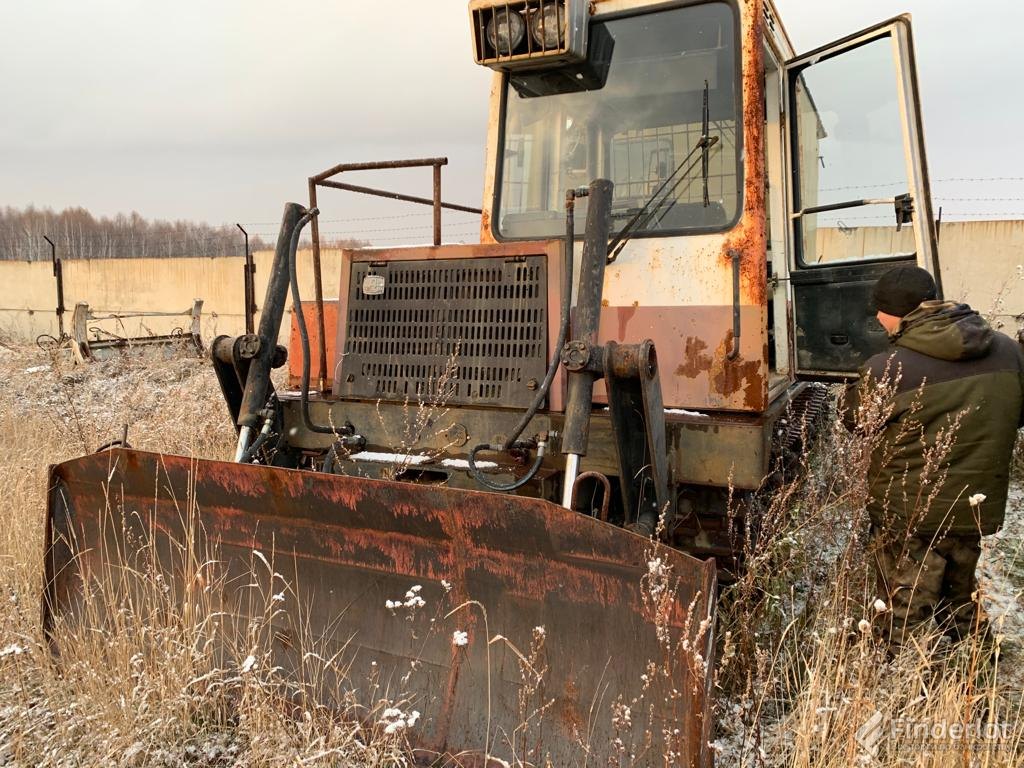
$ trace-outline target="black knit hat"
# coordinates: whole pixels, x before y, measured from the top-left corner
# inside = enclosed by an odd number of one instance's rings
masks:
[[[916,266],[899,266],[887,271],[877,282],[871,295],[875,310],[897,317],[904,317],[909,314],[925,301],[935,299],[937,294],[936,284],[932,276],[925,270]]]

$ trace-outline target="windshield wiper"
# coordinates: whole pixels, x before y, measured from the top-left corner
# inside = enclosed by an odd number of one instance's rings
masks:
[[[710,149],[718,141],[718,137],[709,138],[710,122],[709,95],[709,85],[706,79],[703,95],[702,116],[702,139],[698,146],[702,148],[701,157],[702,178],[703,186],[703,204],[704,208],[710,207],[709,183],[709,171]],[[655,212],[659,211],[662,205],[668,204],[657,218],[658,225],[679,201],[673,194],[677,185],[673,189],[673,193],[663,198],[661,203],[656,207]]]
[[[661,214],[662,219],[677,201],[673,197],[680,184],[688,178],[690,173],[698,165],[696,160],[679,176],[680,173],[697,151],[701,150],[702,173],[704,185],[704,207],[710,206],[708,185],[709,177],[709,151],[719,140],[718,136],[709,136],[710,120],[708,101],[709,85],[705,80],[702,128],[702,137],[677,167],[628,222],[609,245],[608,263],[613,263],[634,234],[647,226],[667,202],[668,205]],[[658,199],[674,179],[675,181],[664,196]]]
[[[710,146],[705,142],[702,153],[703,204],[706,209],[710,206],[709,189],[709,156]],[[709,136],[710,120],[709,95],[709,84],[706,79],[703,94],[702,117],[702,138]]]

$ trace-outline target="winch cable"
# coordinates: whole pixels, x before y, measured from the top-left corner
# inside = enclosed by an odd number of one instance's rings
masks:
[[[300,235],[303,228],[320,212],[314,208],[306,212],[298,221],[292,235],[289,253],[289,274],[295,318],[301,341],[302,354],[301,401],[301,415],[304,427],[311,432],[319,434],[328,434],[339,438],[352,437],[355,428],[348,424],[339,427],[319,425],[312,421],[309,410],[309,389],[311,373],[311,358],[309,337],[300,296],[297,274],[297,254]]]
[[[481,485],[496,492],[507,492],[516,490],[531,481],[542,464],[547,446],[543,441],[537,444],[537,455],[533,464],[523,477],[509,484],[494,483],[483,475],[476,463],[476,455],[482,451],[505,453],[518,446],[516,442],[528,426],[548,396],[550,388],[561,361],[561,353],[568,337],[569,328],[575,242],[575,200],[580,197],[586,197],[590,192],[585,188],[569,190],[566,194],[566,228],[563,264],[563,275],[559,332],[553,355],[544,378],[532,402],[503,443],[477,445],[470,451],[467,459],[469,474]]]

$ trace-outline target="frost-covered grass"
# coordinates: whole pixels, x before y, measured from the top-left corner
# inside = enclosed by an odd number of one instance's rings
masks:
[[[985,540],[979,572],[979,598],[992,621],[998,651],[993,661],[977,637],[953,645],[934,625],[922,627],[903,648],[889,648],[879,637],[891,614],[875,585],[871,546],[864,510],[869,458],[877,446],[878,425],[885,420],[885,397],[880,395],[860,413],[860,429],[851,433],[836,420],[830,421],[815,449],[802,459],[801,473],[763,503],[761,537],[749,550],[746,570],[721,600],[717,761],[720,766],[1016,766],[1024,764],[1024,674],[1024,629],[1021,572],[1024,559],[1020,535],[1024,521],[1024,494],[1013,492],[1005,531]],[[942,455],[935,455],[925,475],[934,483],[943,475]]]
[[[37,350],[0,348],[0,494],[5,506],[0,532],[0,766],[353,766],[402,765],[405,735],[424,724],[414,707],[398,700],[328,712],[300,702],[302,690],[279,679],[267,652],[269,620],[289,593],[259,556],[252,559],[258,609],[219,653],[211,639],[224,639],[212,599],[217,583],[196,563],[196,600],[172,600],[155,579],[138,583],[149,598],[107,620],[103,634],[84,627],[63,627],[61,664],[54,665],[38,625],[47,466],[119,438],[127,422],[132,446],[210,458],[229,458],[234,444],[212,370],[200,359],[145,357],[76,368]],[[864,463],[872,445],[835,428],[806,462],[804,479],[783,484],[764,507],[762,536],[747,556],[748,571],[724,596],[718,634],[716,729],[717,766],[1015,766],[1024,764],[1023,676],[1024,496],[1015,492],[1005,533],[989,542],[982,565],[982,598],[1003,638],[997,665],[986,663],[976,642],[950,647],[928,630],[892,659],[874,633],[888,615],[873,588],[862,510]],[[998,739],[923,740],[908,725],[998,726]],[[418,593],[394,594],[392,611],[414,610]],[[328,660],[311,656],[308,679],[322,682]],[[575,641],[541,633],[534,640],[539,644]],[[460,648],[469,638],[456,627],[450,642]],[[651,598],[658,598],[658,579],[650,580]]]
[[[180,602],[153,574],[138,573],[131,595],[107,584],[85,608],[86,622],[56,628],[61,660],[55,664],[39,627],[47,466],[120,438],[127,422],[132,446],[210,458],[231,456],[232,436],[213,373],[203,360],[148,355],[77,368],[38,350],[0,347],[0,374],[6,384],[0,393],[0,496],[5,504],[0,543],[0,766],[190,766],[383,766],[403,764],[404,743],[394,702],[381,701],[379,711],[364,708],[327,711],[306,701],[303,685],[322,684],[332,660],[309,655],[306,680],[291,685],[268,663],[272,618],[289,594],[260,557],[253,557],[252,576],[259,599],[246,620],[230,626],[222,621],[215,601],[220,586],[201,556],[194,559],[189,599]],[[98,618],[104,601],[119,607]],[[405,728],[417,718],[403,714]]]

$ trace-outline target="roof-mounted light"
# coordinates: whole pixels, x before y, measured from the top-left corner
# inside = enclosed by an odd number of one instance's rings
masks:
[[[499,56],[511,56],[520,46],[525,36],[526,24],[524,17],[518,12],[507,9],[500,9],[495,11],[486,26],[486,37],[491,50]]]
[[[565,28],[564,29],[565,9],[562,3],[553,3],[549,2],[531,14],[530,21],[530,30],[534,40],[542,50],[552,50],[560,48],[564,42]]]

